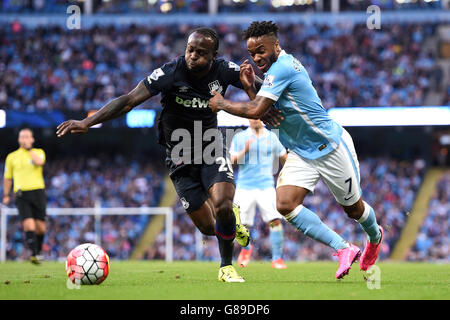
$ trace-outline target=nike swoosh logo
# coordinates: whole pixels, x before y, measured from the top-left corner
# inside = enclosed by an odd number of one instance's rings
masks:
[[[350,199],[354,196],[354,194],[348,198],[344,198],[345,202],[346,201]]]

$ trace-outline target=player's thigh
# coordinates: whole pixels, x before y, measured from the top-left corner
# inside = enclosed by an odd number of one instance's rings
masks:
[[[267,223],[273,220],[282,218],[282,215],[277,211],[276,206],[276,192],[274,188],[267,188],[269,189],[258,190],[256,194],[257,194],[257,204],[258,208],[261,213],[262,220]]]
[[[256,207],[256,200],[257,192],[254,190],[250,190],[237,188],[235,194],[234,198],[234,202],[238,205],[240,209],[240,213],[241,223],[248,226],[253,226],[254,222]]]
[[[311,160],[304,159],[293,152],[289,152],[287,159],[278,177],[276,191],[276,206],[278,211],[282,214],[286,214],[294,209],[299,205],[303,203],[304,198],[308,192],[314,192],[315,187],[320,177],[319,172]]]
[[[356,154],[352,139],[348,133],[344,130],[340,143],[338,148],[319,160],[317,165],[321,176],[333,194],[337,202],[343,206],[351,206],[359,201],[361,197],[360,178],[359,163]]]
[[[285,163],[282,169],[279,174],[277,182],[277,188],[284,186],[294,186],[301,187],[313,192],[316,185],[320,177],[318,170],[316,169],[311,161],[304,159],[295,153],[293,152],[289,152]]]
[[[205,191],[201,182],[200,170],[192,165],[190,167],[176,172],[170,176],[178,196],[185,211],[189,214],[197,210],[205,204],[209,197],[208,193]]]

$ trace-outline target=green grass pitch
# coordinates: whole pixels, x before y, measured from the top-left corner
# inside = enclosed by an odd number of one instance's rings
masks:
[[[369,289],[357,262],[348,276],[338,282],[334,277],[338,262],[287,262],[288,270],[273,270],[269,262],[252,261],[247,268],[237,268],[238,272],[246,279],[246,283],[222,283],[217,281],[218,269],[218,262],[178,262],[166,263],[162,261],[116,261],[112,260],[110,275],[101,285],[83,286],[79,289],[69,289],[66,283],[65,264],[58,262],[45,262],[39,267],[26,262],[9,262],[0,265],[0,299],[40,299],[75,300],[79,299],[162,300],[249,300],[358,299],[450,299],[450,264],[398,263],[383,262],[376,265],[381,269],[380,288]]]

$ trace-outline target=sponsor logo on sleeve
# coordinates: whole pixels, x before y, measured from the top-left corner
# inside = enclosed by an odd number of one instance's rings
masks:
[[[274,80],[275,76],[273,75],[269,75],[267,76],[266,76],[263,82],[263,87],[272,87],[273,85]]]

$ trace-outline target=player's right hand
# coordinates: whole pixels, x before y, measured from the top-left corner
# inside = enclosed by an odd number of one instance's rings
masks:
[[[82,119],[81,121],[75,120],[67,120],[59,125],[57,128],[56,134],[58,137],[62,137],[68,133],[85,133],[87,132],[89,128]]]
[[[9,205],[10,200],[10,196],[8,195],[4,195],[2,201],[2,202],[5,206]]]

